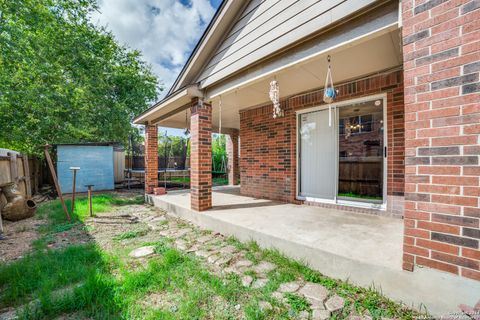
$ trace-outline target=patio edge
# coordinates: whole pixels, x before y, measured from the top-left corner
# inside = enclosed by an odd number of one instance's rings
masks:
[[[146,195],[146,202],[166,211],[171,216],[187,220],[203,228],[228,236],[233,236],[242,241],[256,241],[261,248],[274,248],[291,258],[303,261],[316,270],[329,277],[348,281],[353,284],[365,287],[372,286],[393,300],[400,302],[417,309],[426,309],[434,315],[444,315],[458,311],[458,304],[475,305],[478,299],[477,295],[480,290],[480,283],[475,281],[459,277],[443,272],[432,269],[422,268],[416,268],[414,272],[403,271],[400,265],[398,270],[362,262],[307,246],[296,242],[286,240],[251,229],[224,221],[210,215],[207,211],[199,213],[190,209],[168,201],[160,196]]]

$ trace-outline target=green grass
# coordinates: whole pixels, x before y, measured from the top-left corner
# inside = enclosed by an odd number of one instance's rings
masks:
[[[50,293],[55,289],[60,288],[83,281],[91,274],[104,269],[105,265],[98,249],[92,244],[80,246],[71,246],[63,250],[49,250],[46,252],[37,251],[16,262],[0,267],[0,287],[4,291],[0,297],[0,308],[8,306],[15,306],[27,302],[27,298],[42,298],[46,293]]]
[[[190,177],[171,177],[166,179],[167,182],[183,183],[188,184],[190,183]],[[228,178],[222,177],[212,177],[212,184],[215,185],[228,185]],[[160,184],[165,180],[161,179],[160,179]]]
[[[338,193],[338,196],[341,197],[356,198],[360,199],[377,200],[381,200],[384,198],[381,196],[374,196],[362,195],[351,192],[346,192],[348,193]]]
[[[269,314],[258,310],[258,300],[263,296],[260,292],[242,287],[238,276],[230,276],[226,279],[211,274],[196,257],[185,254],[173,248],[170,241],[165,240],[152,243],[135,243],[128,247],[118,247],[110,252],[102,251],[96,244],[72,245],[63,249],[50,249],[45,245],[59,232],[65,232],[83,223],[88,216],[88,208],[85,198],[79,198],[76,202],[75,215],[72,222],[66,222],[61,205],[57,201],[41,204],[38,214],[49,222],[41,230],[42,236],[32,252],[23,258],[7,265],[0,266],[0,309],[4,307],[18,307],[17,311],[20,319],[49,319],[66,314],[75,314],[81,318],[106,319],[233,319],[238,317],[238,312],[235,308],[235,304],[241,304],[244,315],[249,319],[264,319]],[[128,200],[109,194],[93,196],[94,211],[99,214],[111,210],[113,206],[140,203],[140,199],[133,198]],[[133,268],[130,260],[127,256],[129,251],[138,246],[154,244],[158,256],[151,258],[145,267]],[[144,306],[153,292],[160,293],[167,306]],[[117,235],[116,239],[134,239],[145,232],[140,230],[127,232]],[[286,317],[287,309],[276,310],[270,318],[281,319]]]
[[[59,232],[65,232],[80,225],[88,216],[88,208],[85,204],[86,199],[80,197],[73,223],[66,222],[58,200],[40,205],[39,214],[48,220],[48,224],[41,230],[42,236],[32,253],[19,260],[0,267],[0,307],[19,307],[30,301],[37,301],[32,306],[18,310],[20,319],[51,319],[61,315],[74,314],[80,318],[109,319],[235,319],[243,316],[247,319],[289,319],[293,315],[310,308],[306,300],[295,294],[286,295],[290,308],[271,297],[271,293],[277,290],[281,283],[303,279],[307,281],[321,284],[332,292],[346,298],[346,306],[355,308],[361,315],[367,312],[375,319],[383,317],[403,319],[413,319],[417,314],[388,299],[375,290],[356,287],[349,283],[329,278],[311,269],[304,263],[290,259],[275,250],[262,250],[255,242],[243,243],[231,238],[226,239],[228,243],[243,251],[246,257],[254,262],[269,261],[279,266],[268,274],[268,284],[260,289],[245,288],[241,285],[240,276],[232,274],[222,278],[211,273],[200,259],[177,250],[172,245],[172,240],[160,237],[158,241],[146,243],[139,238],[146,230],[132,230],[116,235],[115,240],[132,239],[122,244],[119,240],[112,242],[113,249],[108,252],[102,250],[95,244],[73,245],[66,248],[53,250],[44,245]],[[98,213],[110,211],[114,206],[142,203],[143,198],[120,198],[114,194],[94,195],[94,209]],[[154,245],[156,254],[144,266],[127,257],[130,250],[143,245]],[[261,300],[270,302],[274,307],[272,311],[261,311],[258,304]],[[334,314],[334,319],[345,319],[348,315],[346,310],[344,314]],[[234,306],[238,304],[242,306],[239,312]]]
[[[117,235],[113,237],[113,240],[123,240],[130,239],[145,235],[148,233],[148,230],[144,229],[145,230],[138,230],[128,231]]]

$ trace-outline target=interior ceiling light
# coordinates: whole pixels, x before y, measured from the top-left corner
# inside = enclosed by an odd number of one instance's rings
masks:
[[[375,106],[380,106],[381,104],[381,100],[376,100],[375,102]]]

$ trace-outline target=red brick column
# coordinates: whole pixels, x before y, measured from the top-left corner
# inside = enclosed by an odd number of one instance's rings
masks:
[[[480,280],[479,178],[480,88],[479,80],[480,62],[480,10],[476,0],[435,1],[402,0],[402,4],[405,99],[406,158],[405,219],[403,268],[410,271],[417,265],[430,267],[473,279]]]
[[[148,194],[152,194],[154,188],[158,187],[158,130],[156,125],[145,125],[145,192]]]
[[[229,185],[238,185],[240,177],[239,164],[239,130],[231,129],[226,136],[226,146],[228,158],[228,179]]]
[[[212,105],[193,98],[191,105],[191,160],[191,209],[198,211],[203,211],[212,207],[212,153],[211,147],[212,121]]]

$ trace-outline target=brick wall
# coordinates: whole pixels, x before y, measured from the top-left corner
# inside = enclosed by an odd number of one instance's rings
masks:
[[[190,160],[191,170],[190,174],[191,180],[191,208],[197,211],[202,211],[211,208],[212,204],[211,189],[212,191],[212,149],[211,145],[212,123],[212,105],[204,102],[197,99],[193,99],[190,106],[191,116],[191,123],[190,127],[191,135],[190,143],[191,151],[191,156]]]
[[[438,0],[422,1],[402,0],[404,73],[405,78],[406,172],[404,260],[404,269],[413,270],[414,265],[421,265],[480,280],[479,179],[480,87],[479,81],[480,59],[480,1]]]
[[[158,130],[156,125],[145,125],[145,193],[152,194],[154,188],[158,187]]]
[[[272,104],[241,111],[240,118],[241,159],[240,164],[241,188],[242,194],[262,198],[291,202],[295,202],[296,192],[296,110],[322,105],[323,90],[316,90],[311,92],[289,97],[281,101],[281,106],[285,112],[285,117],[273,119],[272,114]],[[386,92],[387,97],[388,155],[388,175],[387,188],[389,197],[394,197],[402,198],[404,190],[404,138],[403,101],[403,86],[402,71],[396,71],[388,74],[380,75],[338,86],[339,92],[338,101],[347,100]],[[401,214],[401,205],[396,213]],[[390,210],[395,209],[391,205]]]

